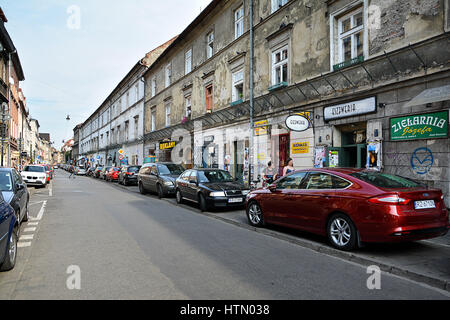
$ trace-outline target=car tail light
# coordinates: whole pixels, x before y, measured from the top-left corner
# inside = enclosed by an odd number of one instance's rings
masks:
[[[409,199],[402,198],[397,195],[386,195],[382,196],[376,197],[369,199],[369,202],[377,204],[386,204],[391,205],[389,204],[396,205],[405,205],[411,202],[411,200]]]

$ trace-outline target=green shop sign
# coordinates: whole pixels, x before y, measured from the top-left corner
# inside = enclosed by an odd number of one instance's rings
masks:
[[[448,137],[448,124],[449,114],[448,110],[446,111],[417,115],[395,118],[391,118],[390,122],[391,130],[391,140],[397,141],[402,140],[431,139]]]

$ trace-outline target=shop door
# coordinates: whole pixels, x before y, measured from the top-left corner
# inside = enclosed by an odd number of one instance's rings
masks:
[[[240,181],[243,182],[244,174],[245,152],[245,141],[235,141],[234,144],[234,177]]]
[[[287,165],[287,161],[290,157],[290,136],[289,134],[279,135],[279,162],[278,166],[280,172],[281,169],[281,175],[283,171],[283,168]]]

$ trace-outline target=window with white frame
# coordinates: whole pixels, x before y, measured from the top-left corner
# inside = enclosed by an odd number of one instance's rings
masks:
[[[151,112],[151,130],[152,132],[156,130],[156,110],[154,107]]]
[[[272,13],[276,11],[286,4],[287,4],[289,0],[272,0]]]
[[[157,86],[156,77],[153,77],[151,81],[151,94],[153,98],[156,94],[156,92]]]
[[[364,55],[364,24],[362,7],[338,19],[338,53],[339,59],[338,63],[344,62]]]
[[[185,54],[185,74],[189,74],[192,70],[192,49],[189,49]]]
[[[214,53],[214,32],[210,32],[207,36],[207,57],[208,59],[212,57]]]
[[[138,82],[135,86],[135,93],[136,97],[135,102],[138,102],[139,100],[139,84]]]
[[[240,69],[232,74],[232,102],[235,102],[243,99],[243,94],[244,74],[243,69]]]
[[[244,31],[244,8],[242,5],[241,7],[237,9],[234,13],[235,23],[235,39],[236,39],[243,35]]]
[[[171,84],[171,78],[172,74],[171,69],[171,64],[168,64],[165,68],[165,86],[166,88],[170,86]]]
[[[283,47],[283,48],[276,50],[272,52],[272,84],[275,85],[280,84],[284,82],[288,82],[288,65],[289,61],[288,52],[288,46]]]
[[[165,107],[165,126],[168,127],[171,125],[170,117],[171,113],[171,107],[170,103],[167,103]]]
[[[129,101],[130,96],[130,92],[128,91],[126,94],[126,107],[127,109],[130,105],[130,99]]]
[[[185,98],[186,117],[186,118],[190,119],[191,117],[192,110],[191,99],[191,95],[187,96]]]
[[[134,119],[134,139],[136,140],[138,139],[138,135],[139,121],[139,116],[136,116]]]

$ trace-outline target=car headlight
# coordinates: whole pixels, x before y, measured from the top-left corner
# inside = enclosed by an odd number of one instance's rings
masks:
[[[211,192],[210,195],[212,197],[224,197],[226,196],[225,193],[226,192]]]
[[[170,186],[174,186],[174,183],[171,181],[167,181],[163,183],[165,184],[163,185]]]
[[[242,195],[246,196],[247,195],[250,193],[250,190],[243,190],[242,193]]]

